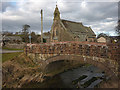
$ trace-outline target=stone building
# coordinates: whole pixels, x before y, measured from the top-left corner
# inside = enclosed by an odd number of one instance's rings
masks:
[[[87,41],[94,42],[96,38],[96,36],[92,29],[89,27],[84,26],[81,22],[76,22],[65,20],[60,18],[60,13],[58,8],[56,4],[55,12],[54,10],[54,16],[53,23],[51,29],[51,35],[50,40],[51,42],[64,41]]]
[[[103,36],[101,36],[97,38],[97,42],[104,43],[120,43],[120,36],[105,36],[107,37]]]
[[[97,37],[97,42],[104,43],[108,42],[107,41],[107,38],[105,37],[99,37],[98,39]]]
[[[109,36],[110,40],[109,38],[109,43],[120,43],[120,36]]]
[[[19,36],[4,36],[2,39],[3,44],[1,45],[4,47],[18,49],[23,49],[25,47],[25,43],[23,41],[22,43],[22,38]]]
[[[43,35],[43,41],[44,43],[49,42],[50,42],[50,34],[51,36],[50,32],[44,32]]]
[[[7,44],[7,43],[11,43],[11,44],[15,43],[18,44],[22,43],[22,38],[19,36],[4,36],[3,38],[3,42]]]

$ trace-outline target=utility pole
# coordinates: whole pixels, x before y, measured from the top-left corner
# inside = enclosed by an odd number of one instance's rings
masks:
[[[41,8],[41,43],[43,43],[43,10]]]

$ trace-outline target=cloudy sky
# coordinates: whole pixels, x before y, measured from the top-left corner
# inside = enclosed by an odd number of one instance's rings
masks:
[[[104,1],[98,0],[96,1],[92,0],[11,0],[4,0],[4,3],[2,0],[2,5],[1,9],[0,14],[2,17],[2,28],[4,31],[8,31],[12,32],[21,31],[24,24],[28,24],[31,26],[30,30],[40,34],[41,23],[40,20],[40,10],[43,9],[44,21],[44,32],[50,31],[53,20],[53,15],[56,5],[56,1],[60,12],[61,14],[61,19],[64,19],[72,21],[81,22],[86,26],[90,26],[96,34],[103,33],[105,33],[113,36],[116,35],[115,30],[115,26],[117,25],[118,15],[118,0],[102,0]]]

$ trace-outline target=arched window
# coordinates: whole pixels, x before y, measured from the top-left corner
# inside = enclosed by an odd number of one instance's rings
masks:
[[[56,36],[58,36],[59,32],[56,28]]]
[[[55,17],[57,17],[57,13],[55,13]]]

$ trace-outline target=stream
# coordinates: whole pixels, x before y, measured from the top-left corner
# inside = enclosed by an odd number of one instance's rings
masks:
[[[57,75],[46,81],[42,83],[31,83],[27,85],[25,85],[25,87],[34,88],[93,88],[95,87],[106,78],[104,73],[105,72],[96,67],[91,65],[88,66],[87,67],[85,66],[79,67],[74,69],[68,70],[67,71]]]

